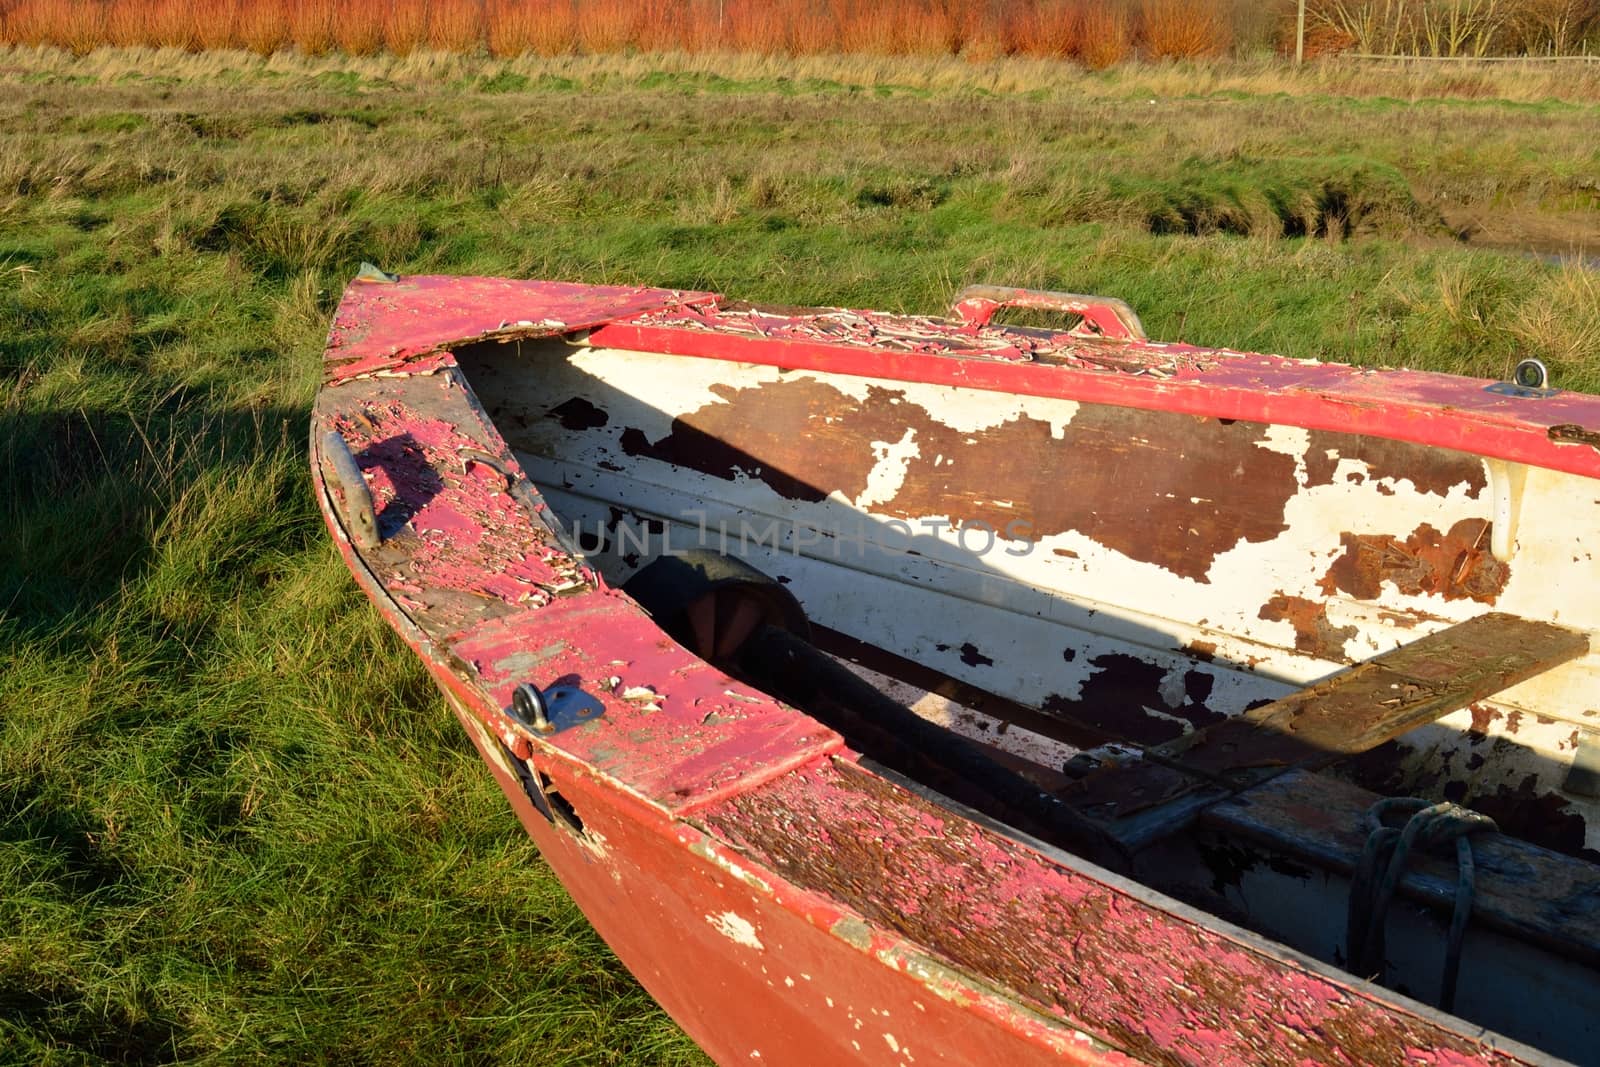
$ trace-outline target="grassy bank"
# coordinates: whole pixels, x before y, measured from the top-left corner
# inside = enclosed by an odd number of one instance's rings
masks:
[[[327,542],[307,492],[303,445],[322,336],[342,284],[363,258],[397,271],[505,274],[716,289],[745,298],[936,311],[962,283],[995,281],[1114,294],[1133,302],[1153,336],[1319,357],[1503,375],[1524,354],[1547,359],[1561,385],[1600,388],[1600,285],[1593,274],[1459,241],[1461,229],[1504,245],[1537,230],[1549,244],[1600,234],[1600,157],[1591,102],[1464,100],[1401,86],[1385,96],[1321,85],[1275,90],[1169,68],[1095,77],[997,65],[990,83],[941,84],[941,66],[792,68],[690,59],[501,64],[426,57],[363,63],[11,51],[0,62],[0,462],[6,482],[0,585],[0,1061],[702,1062],[605,951],[527,844],[424,675],[364,605]]]

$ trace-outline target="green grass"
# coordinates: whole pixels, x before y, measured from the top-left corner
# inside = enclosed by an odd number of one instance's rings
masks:
[[[1152,100],[1132,74],[1097,95],[925,89],[879,95],[823,78],[759,79],[665,73],[579,83],[561,75],[469,69],[430,89],[336,71],[107,78],[62,73],[60,59],[13,54],[0,85],[0,464],[6,482],[0,592],[0,1062],[704,1062],[605,950],[543,866],[420,668],[364,603],[328,542],[309,495],[303,449],[322,336],[343,282],[364,258],[401,272],[487,273],[706,288],[754,299],[937,311],[960,284],[991,281],[1121,295],[1136,306],[1153,336],[1315,357],[1503,375],[1524,354],[1547,359],[1561,385],[1600,388],[1600,289],[1591,273],[1456,243],[1450,218],[1471,211],[1487,226],[1545,220],[1564,233],[1600,233],[1600,160],[1590,107],[1493,104],[1446,109],[1308,95],[1229,93]]]

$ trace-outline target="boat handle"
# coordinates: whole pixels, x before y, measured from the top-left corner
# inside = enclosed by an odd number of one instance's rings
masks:
[[[1081,316],[1083,324],[1069,333],[1081,329],[1093,335],[1110,338],[1141,341],[1147,338],[1138,316],[1128,304],[1120,299],[1055,291],[1026,289],[989,285],[972,285],[961,290],[955,298],[951,311],[966,325],[988,325],[997,311],[1004,307],[1013,307],[1062,312]]]
[[[375,549],[381,541],[371,492],[347,443],[339,432],[331,430],[322,435],[321,449],[326,484],[340,522],[353,543],[361,549]]]

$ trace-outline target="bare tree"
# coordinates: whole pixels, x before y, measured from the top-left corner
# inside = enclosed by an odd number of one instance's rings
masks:
[[[1321,0],[1307,10],[1308,19],[1351,39],[1356,51],[1375,54],[1394,54],[1399,52],[1407,36],[1411,19],[1407,0]]]
[[[1510,0],[1426,0],[1419,6],[1417,31],[1420,43],[1428,55],[1453,57],[1465,55],[1482,56],[1486,54],[1510,18],[1513,8]]]
[[[1521,0],[1509,27],[1516,50],[1528,54],[1569,55],[1577,51],[1584,38],[1600,18],[1600,0]]]

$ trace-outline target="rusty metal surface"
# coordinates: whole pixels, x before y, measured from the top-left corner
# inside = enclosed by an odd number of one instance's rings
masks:
[[[1377,599],[1385,581],[1392,582],[1399,591],[1411,595],[1438,595],[1446,600],[1469,599],[1482,603],[1493,603],[1509,580],[1510,564],[1495,559],[1490,551],[1491,522],[1481,519],[1464,519],[1443,533],[1425,522],[1404,539],[1393,536],[1345,533],[1341,535],[1342,554],[1334,560],[1319,584],[1325,593],[1343,592],[1360,599]]]
[[[1224,1065],[1510,1063],[1517,1057],[1443,1026],[1440,1017],[1386,1003],[1382,992],[1281,957],[1202,923],[1174,904],[1169,911],[1086,872],[1062,869],[1024,846],[1012,843],[849,764],[825,761],[701,812],[700,821],[792,884],[856,906],[870,925],[926,947],[940,958],[1060,1016],[1146,1064]]]

